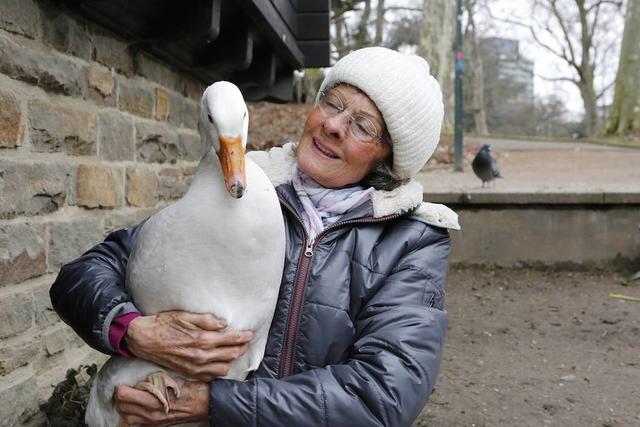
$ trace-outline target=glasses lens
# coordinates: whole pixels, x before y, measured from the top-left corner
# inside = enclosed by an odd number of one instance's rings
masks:
[[[338,97],[334,93],[328,92],[330,93],[325,93],[320,97],[319,105],[322,111],[327,115],[332,116],[340,113],[343,109],[342,103]]]
[[[357,138],[365,142],[370,142],[374,141],[377,137],[377,131],[375,125],[368,119],[362,116],[356,115],[352,116],[349,124],[352,134]]]

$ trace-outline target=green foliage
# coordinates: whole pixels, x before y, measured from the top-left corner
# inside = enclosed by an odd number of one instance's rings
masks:
[[[66,371],[65,379],[56,385],[51,396],[42,408],[47,417],[48,426],[55,427],[85,427],[84,418],[87,404],[92,384],[98,371],[95,363],[89,366],[82,365],[77,369],[70,369]]]

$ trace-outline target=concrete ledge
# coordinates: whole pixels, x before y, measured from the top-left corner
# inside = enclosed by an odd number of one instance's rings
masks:
[[[462,231],[451,233],[452,245],[451,262],[467,264],[491,264],[507,266],[532,265],[550,266],[567,264],[600,267],[605,267],[613,264],[636,268],[640,265],[640,209],[635,204],[565,205],[485,206],[475,206],[471,204],[459,204],[451,207],[458,213]]]
[[[574,191],[520,192],[457,191],[448,191],[446,192],[425,192],[422,198],[426,201],[451,205],[579,205],[640,205],[640,192],[591,191],[579,192]]]

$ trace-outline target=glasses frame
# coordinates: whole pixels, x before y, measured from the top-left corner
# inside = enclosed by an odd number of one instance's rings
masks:
[[[333,89],[329,90],[325,90],[320,92],[317,106],[326,118],[335,117],[343,114],[346,110],[345,104],[341,97],[333,93]],[[360,114],[352,114],[348,116],[347,127],[351,136],[361,142],[368,144],[372,144],[378,141],[382,142],[383,140],[384,131],[380,134],[369,135],[371,139],[364,139],[356,135],[353,127],[358,117],[371,123],[373,128],[377,128],[370,119]],[[322,107],[322,103],[328,95],[333,95],[338,100],[340,104],[337,112],[329,111]]]

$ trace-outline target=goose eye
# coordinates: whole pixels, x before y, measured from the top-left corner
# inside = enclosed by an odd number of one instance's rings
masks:
[[[246,118],[247,114],[246,110],[243,115],[243,119]]]
[[[213,124],[213,120],[211,115],[209,113],[207,116],[210,123]]]

